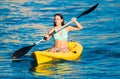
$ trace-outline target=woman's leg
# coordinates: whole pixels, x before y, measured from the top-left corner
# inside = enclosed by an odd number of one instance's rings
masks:
[[[49,52],[59,52],[59,48],[54,47],[50,49]]]
[[[50,49],[49,52],[69,52],[70,50],[68,47],[64,48],[58,48],[54,47]]]
[[[69,48],[62,48],[58,51],[61,52],[69,52]]]

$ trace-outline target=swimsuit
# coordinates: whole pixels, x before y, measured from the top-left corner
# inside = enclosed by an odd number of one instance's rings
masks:
[[[62,35],[60,37],[59,32],[55,32],[53,35],[54,39],[57,40],[67,40],[68,36],[67,31],[64,29],[62,29]]]

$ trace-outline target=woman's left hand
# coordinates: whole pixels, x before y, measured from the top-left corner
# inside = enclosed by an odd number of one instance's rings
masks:
[[[73,22],[76,22],[77,20],[78,19],[74,17],[70,20]]]

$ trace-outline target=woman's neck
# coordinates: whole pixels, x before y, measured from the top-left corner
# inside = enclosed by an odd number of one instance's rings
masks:
[[[60,28],[61,26],[60,24],[59,26],[55,26],[56,28]]]

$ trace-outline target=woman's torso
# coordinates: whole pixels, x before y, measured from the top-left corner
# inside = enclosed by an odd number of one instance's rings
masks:
[[[68,36],[68,32],[66,28],[63,28],[63,29],[56,33],[54,33],[53,38],[55,39],[54,46],[54,47],[61,48],[68,48],[68,44],[67,40]]]
[[[68,48],[68,42],[65,40],[56,40],[54,43],[54,47],[59,48]]]

